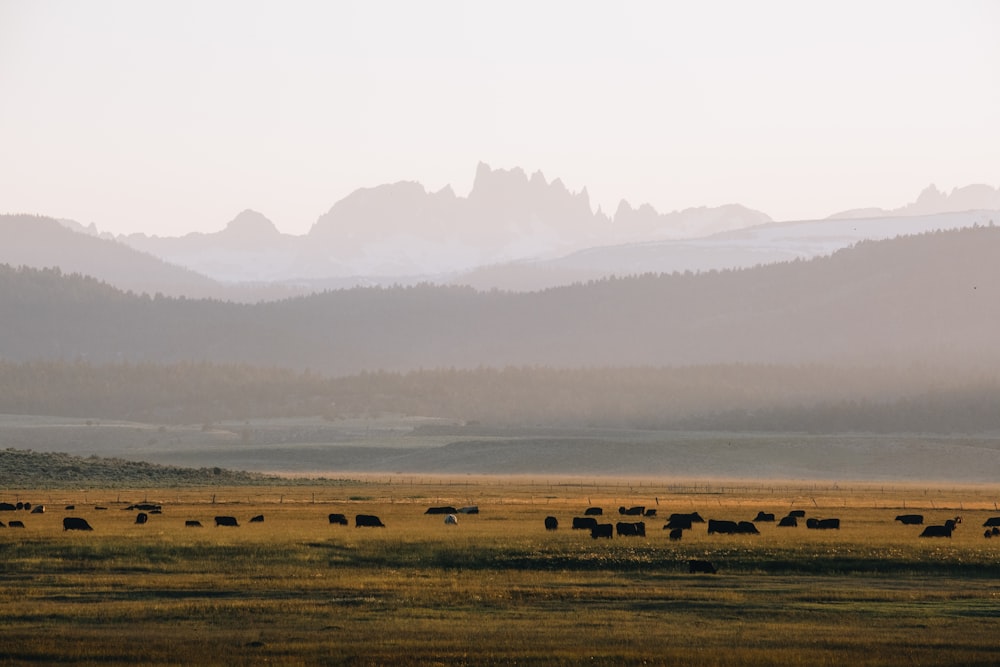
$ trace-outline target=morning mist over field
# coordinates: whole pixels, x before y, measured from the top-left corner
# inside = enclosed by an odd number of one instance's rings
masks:
[[[340,471],[494,473],[983,481],[1000,474],[1000,348],[994,343],[1000,318],[1000,133],[996,79],[998,7],[985,1],[944,9],[929,3],[830,4],[640,3],[617,9],[596,4],[302,4],[289,9],[262,3],[32,3],[0,1],[0,91],[13,103],[0,105],[0,403],[0,445],[179,464],[302,474]]]

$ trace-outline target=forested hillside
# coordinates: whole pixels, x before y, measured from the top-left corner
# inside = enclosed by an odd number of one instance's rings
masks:
[[[525,294],[478,292],[468,288],[432,286],[352,289],[252,305],[215,301],[141,296],[121,292],[84,277],[47,270],[0,268],[0,359],[146,363],[211,362],[281,367],[335,376],[370,371],[521,366],[572,367],[677,366],[732,363],[890,365],[931,364],[945,368],[996,369],[1000,363],[1000,346],[995,345],[995,327],[1000,315],[1000,230],[991,226],[860,244],[825,258],[732,271],[618,278]]]

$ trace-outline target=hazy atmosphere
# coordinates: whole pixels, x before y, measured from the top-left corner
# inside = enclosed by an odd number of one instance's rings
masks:
[[[116,234],[141,233],[172,236],[220,230],[243,209],[259,210],[287,234],[304,234],[332,206],[358,188],[414,180],[433,193],[450,186],[459,197],[470,193],[478,162],[559,178],[572,193],[587,190],[592,208],[613,214],[622,198],[661,211],[739,203],[778,220],[816,219],[853,207],[903,207],[931,182],[945,192],[974,183],[998,184],[1000,100],[1000,7],[994,2],[639,2],[616,6],[593,2],[414,3],[98,2],[0,0],[0,212],[66,217]]]

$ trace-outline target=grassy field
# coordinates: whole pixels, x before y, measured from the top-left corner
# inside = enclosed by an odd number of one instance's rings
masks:
[[[387,476],[311,486],[2,491],[0,501],[45,504],[46,513],[0,512],[0,521],[21,520],[25,528],[0,528],[0,664],[414,664],[983,665],[1000,663],[1000,538],[984,539],[982,523],[998,510],[999,491],[991,488],[774,483],[492,478],[471,476],[447,479]],[[757,523],[761,535],[708,535],[703,523],[671,542],[662,527],[669,513],[697,511],[707,519],[752,520],[759,510],[782,515],[800,508],[811,518],[840,517],[841,529],[824,531]],[[587,506],[600,506],[613,524],[620,505],[655,507],[658,516],[645,518],[648,536],[597,540],[569,525]],[[899,513],[921,513],[931,525],[959,515],[964,519],[951,538],[920,539],[920,528],[893,521]],[[480,514],[459,515],[457,527],[423,511],[436,505],[478,505]],[[138,526],[130,503],[161,503],[164,511]],[[93,532],[62,531],[63,516],[85,517]],[[689,574],[687,560],[710,559],[719,574]],[[386,528],[354,528],[357,513],[377,514]],[[236,528],[214,527],[215,515],[234,515],[241,524]],[[345,513],[353,525],[330,525],[327,515]],[[557,516],[560,529],[546,532],[543,518]],[[185,527],[186,520],[200,520],[204,528]]]

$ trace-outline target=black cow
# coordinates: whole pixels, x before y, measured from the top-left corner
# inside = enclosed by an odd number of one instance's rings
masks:
[[[591,531],[591,537],[595,539],[600,538],[607,538],[609,539],[613,537],[613,532],[614,526],[610,523],[603,524],[596,524]]]
[[[62,522],[64,530],[82,530],[89,531],[93,530],[86,519],[77,517],[65,517]]]
[[[202,527],[202,524],[197,520],[186,520],[185,522],[185,526],[188,527]]]
[[[755,525],[751,522],[747,521],[741,521],[737,523],[736,534],[759,534],[759,532]]]
[[[23,505],[19,502],[18,504],[23,506],[19,509],[22,509],[26,511],[30,511],[32,508],[32,504],[29,502],[24,502]]]
[[[675,515],[677,514],[671,516],[668,522],[664,527],[664,529],[690,529],[692,526],[692,521],[690,515]]]
[[[678,521],[687,521],[689,528],[691,523],[705,523],[705,520],[696,511],[691,513],[672,513],[668,519],[669,522]]]
[[[682,539],[683,533],[683,529],[677,528],[672,530],[669,534],[669,539],[672,541],[676,541]]]
[[[655,517],[658,511],[654,508],[648,508],[650,509],[646,509],[643,515],[646,517]]]
[[[14,511],[17,509],[15,505],[11,503],[5,502],[0,502],[0,511]]]
[[[821,519],[818,523],[817,529],[835,529],[839,530],[840,526],[840,518],[827,518],[825,519]]]
[[[65,505],[65,510],[75,510],[75,505],[67,505],[66,507]]]
[[[618,522],[616,525],[616,531],[618,536],[640,536],[645,537],[645,523],[641,521],[637,522]]]
[[[904,525],[923,525],[924,516],[920,514],[905,514],[895,516],[895,521],[899,521]]]
[[[572,521],[572,528],[576,529],[593,530],[598,524],[597,519],[593,517],[574,517]]]
[[[641,516],[645,511],[645,506],[634,506],[627,508],[623,507],[619,507],[619,514],[623,515],[632,516]]]
[[[8,526],[11,528],[25,528],[25,527],[22,521],[18,520],[10,520]]]
[[[261,513],[261,515],[257,515],[253,517],[248,521],[251,523],[260,523],[264,522],[264,517]]]
[[[45,511],[45,506],[43,505],[37,505],[32,508],[30,513],[33,514],[43,514]]]
[[[990,517],[984,522],[983,527],[1000,527],[1000,517]]]
[[[479,506],[465,506],[467,507],[462,507],[458,509],[458,513],[467,514],[480,514]]]
[[[992,531],[988,529],[985,531],[984,532],[984,538],[990,539],[991,537],[992,539]]]
[[[341,513],[331,513],[328,517],[329,524],[348,525],[349,523],[347,517]]]
[[[945,525],[932,525],[930,526],[926,526],[920,536],[921,537],[946,537],[950,538],[952,533],[952,528]]]
[[[584,515],[587,516],[603,516],[603,509],[599,507],[590,507],[585,510]]]
[[[738,531],[738,524],[734,521],[708,519],[707,533],[710,534],[716,533],[725,534],[736,534]]]
[[[782,518],[778,523],[778,527],[797,527],[797,517],[789,515]]]
[[[239,525],[236,518],[231,516],[217,516],[213,518],[216,526],[238,527]]]
[[[145,511],[162,510],[162,506],[158,504],[148,503],[139,503],[134,505],[129,508],[130,509]]]
[[[791,516],[799,518],[803,518],[805,515],[805,511],[803,510],[793,510],[789,511],[788,516]]]
[[[355,518],[355,526],[358,527],[386,527],[376,515],[357,514]]]
[[[426,510],[425,514],[429,515],[440,514],[454,514],[458,512],[456,508],[452,506],[443,506],[439,507],[431,507]]]
[[[688,563],[689,569],[689,573],[704,573],[715,574],[718,572],[711,562],[704,560],[689,560]]]
[[[546,530],[558,530],[558,519],[553,516],[547,516],[544,520],[544,525]]]
[[[775,522],[775,515],[772,513],[766,513],[760,510],[754,520],[756,522]]]
[[[141,512],[137,514],[135,522],[136,524],[141,525],[147,523],[148,519],[148,515],[145,512]]]

